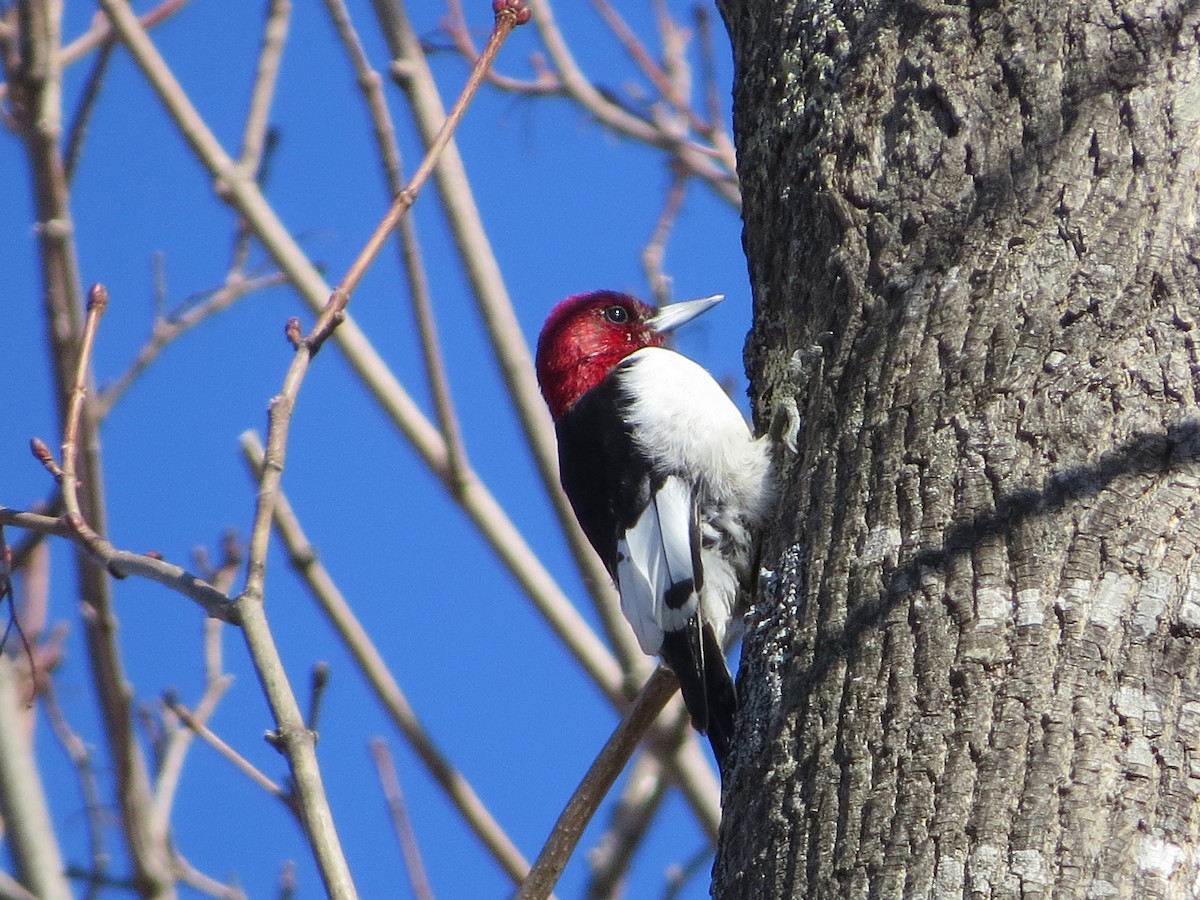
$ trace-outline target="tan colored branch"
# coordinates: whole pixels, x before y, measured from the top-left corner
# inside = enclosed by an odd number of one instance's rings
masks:
[[[165,833],[169,827],[171,812],[188,750],[196,733],[195,727],[179,727],[168,735],[158,771],[155,789],[153,816],[154,826]],[[215,711],[220,700],[233,682],[233,676],[225,675],[209,679],[204,693],[192,717],[192,724],[204,725]]]
[[[28,707],[27,689],[23,689],[13,662],[7,655],[0,653],[0,810],[6,825],[6,842],[12,855],[20,881],[34,895],[43,900],[69,900],[73,895],[64,873],[64,865],[31,743],[21,721]]]
[[[585,895],[591,900],[604,900],[621,895],[623,882],[635,852],[641,844],[662,804],[669,783],[664,777],[663,767],[649,754],[641,754],[635,759],[620,798],[612,813],[609,826],[595,848],[588,852],[588,861],[591,874]]]
[[[711,149],[673,134],[640,117],[634,115],[607,98],[595,87],[578,66],[555,20],[549,0],[531,0],[533,16],[543,43],[562,80],[568,95],[602,124],[618,133],[671,153],[690,172],[711,186],[716,193],[733,205],[740,208],[740,192],[734,172],[714,165],[711,157],[717,154]]]
[[[9,525],[41,534],[66,538],[90,553],[101,568],[116,573],[119,577],[134,576],[145,578],[169,588],[196,602],[210,617],[236,624],[238,620],[237,610],[226,595],[190,572],[156,557],[118,550],[97,534],[86,540],[78,529],[61,517],[54,517],[11,509],[0,505],[0,525]]]
[[[291,0],[270,0],[251,98],[250,106],[243,134],[242,152],[239,161],[244,173],[253,178],[258,172],[261,164],[271,107],[289,26],[291,13]]]
[[[193,714],[173,697],[168,696],[163,698],[165,706],[178,717],[184,726],[215,750],[256,785],[269,794],[282,802],[291,812],[299,817],[300,813],[295,798],[262,772],[209,728],[199,716]]]
[[[104,419],[124,393],[158,358],[168,345],[205,320],[227,309],[239,300],[254,292],[286,283],[286,278],[277,272],[253,278],[244,278],[232,271],[227,278],[226,283],[203,300],[180,314],[168,317],[156,316],[149,337],[127,369],[101,391],[96,401],[96,414],[99,419]]]
[[[111,858],[104,841],[108,818],[102,799],[89,746],[72,728],[57,700],[53,679],[49,679],[43,689],[41,695],[43,710],[57,739],[67,754],[77,774],[85,810],[91,865],[90,876],[103,877]]]
[[[639,741],[677,690],[678,684],[674,676],[667,668],[659,667],[646,684],[623,719],[590,768],[555,824],[551,834],[516,896],[516,900],[543,900],[550,895],[592,817],[632,754]]]
[[[394,831],[400,844],[413,895],[419,900],[433,900],[433,896],[410,817],[409,817],[394,762],[386,743],[381,737],[370,740],[370,751],[376,765],[378,775],[388,806]]]

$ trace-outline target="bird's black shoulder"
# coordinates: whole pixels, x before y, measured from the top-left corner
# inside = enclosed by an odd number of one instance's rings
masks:
[[[574,509],[581,526],[609,570],[615,574],[617,540],[620,535],[635,523],[651,497],[652,465],[638,449],[627,421],[628,399],[619,386],[619,365],[604,381],[583,396],[557,423],[561,483]]]

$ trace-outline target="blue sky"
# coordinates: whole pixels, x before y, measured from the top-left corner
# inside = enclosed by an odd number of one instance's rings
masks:
[[[574,666],[459,511],[359,388],[335,349],[321,354],[300,392],[283,486],[327,567],[372,634],[419,715],[527,857],[533,858],[567,797],[616,722],[607,704]],[[111,539],[122,549],[158,551],[187,566],[194,546],[214,548],[225,528],[248,534],[255,493],[240,460],[236,439],[244,429],[266,430],[266,403],[279,389],[291,357],[282,326],[290,315],[312,318],[291,290],[275,289],[249,298],[175,342],[115,407],[102,432]],[[648,295],[639,259],[670,179],[660,154],[608,135],[566,101],[517,99],[485,88],[459,132],[460,149],[526,338],[532,345],[545,312],[564,295],[604,287]],[[221,283],[228,263],[234,222],[128,58],[118,53],[101,96],[74,187],[73,205],[83,281],[106,283],[111,296],[94,359],[101,385],[123,373],[148,336],[153,308],[152,257],[162,254],[170,306]],[[336,820],[362,897],[407,896],[407,885],[366,746],[378,734],[392,747],[434,891],[439,897],[503,897],[509,883],[462,825],[387,721],[276,546],[268,570],[268,617],[301,699],[312,663],[327,659],[333,671],[322,717],[319,753]],[[331,283],[341,277],[387,206],[370,130],[349,66],[320,3],[296,3],[273,118],[282,136],[265,193]],[[531,465],[431,189],[414,208],[470,461],[569,595],[588,605]],[[0,504],[26,508],[52,493],[48,476],[27,454],[31,435],[59,444],[48,383],[28,176],[21,142],[6,131],[0,134],[0,264],[6,289],[0,351],[8,399],[0,426]],[[295,859],[303,898],[321,895],[315,869],[289,815],[206,746],[191,749],[174,818],[179,849],[202,872],[238,881],[253,897],[272,895],[282,860]],[[694,182],[665,259],[677,299],[723,292],[728,301],[681,334],[679,348],[745,393],[740,350],[751,318],[737,213]],[[155,41],[228,151],[237,154],[260,31],[262,4],[196,1],[154,33]],[[152,705],[167,687],[193,705],[202,691],[202,617],[188,600],[132,578],[114,586],[129,679],[138,700]],[[389,244],[353,299],[351,313],[423,408],[432,416],[396,253]],[[224,662],[236,680],[213,721],[215,731],[274,778],[282,779],[286,764],[261,738],[272,722],[238,635],[227,629]],[[68,547],[54,546],[51,620],[70,623],[68,656],[58,675],[59,695],[73,727],[104,756],[81,642]],[[584,70],[608,88],[650,90],[589,8],[560,2],[555,12]],[[688,861],[704,841],[673,794],[632,871],[629,897],[659,896],[665,867]],[[74,775],[44,722],[38,723],[38,747],[67,859],[86,865],[86,825]],[[530,25],[502,50],[500,70],[525,76],[536,38]],[[387,90],[409,173],[420,159],[399,92]],[[447,106],[466,77],[464,64],[447,52],[433,60]],[[350,6],[377,70],[387,63],[368,3]],[[440,3],[409,9],[421,33],[439,42]],[[579,896],[587,866],[577,857],[559,889],[561,897]],[[491,21],[490,4],[475,2],[466,11],[482,42]],[[651,34],[652,20],[641,3],[620,10],[640,34]],[[92,11],[69,3],[68,38],[85,29]],[[713,12],[722,83],[729,85],[727,42]],[[68,70],[68,109],[85,75],[86,62]],[[707,895],[703,876],[683,896]],[[101,768],[101,788],[111,797],[111,773]]]

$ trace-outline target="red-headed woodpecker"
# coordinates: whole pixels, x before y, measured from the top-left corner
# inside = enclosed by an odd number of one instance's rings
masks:
[[[749,583],[752,555],[752,531],[765,515],[769,498],[769,452],[766,442],[754,439],[741,413],[709,373],[694,362],[663,346],[666,334],[715,305],[721,296],[669,305],[658,311],[624,294],[604,291],[569,297],[552,310],[538,340],[536,363],[540,387],[556,424],[561,482],[582,528],[618,586],[623,611],[646,654],[659,654],[676,674],[694,726],[707,735],[722,768],[732,740],[736,696],[722,648],[741,590]]]

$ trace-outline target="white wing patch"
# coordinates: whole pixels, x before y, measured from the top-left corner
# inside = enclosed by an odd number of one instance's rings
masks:
[[[672,476],[667,478],[635,523],[618,541],[617,579],[623,613],[630,622],[644,652],[653,656],[661,650],[664,631],[681,630],[696,613],[699,600],[694,588],[693,549],[691,545],[693,536],[694,502],[690,485],[680,477]],[[685,582],[693,582],[693,588],[685,601],[674,609],[666,603],[666,597],[672,588]]]

